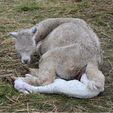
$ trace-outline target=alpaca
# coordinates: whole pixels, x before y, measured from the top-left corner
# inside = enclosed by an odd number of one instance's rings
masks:
[[[15,45],[17,52],[21,55],[21,59],[22,63],[29,63],[31,59],[31,56],[35,51],[39,53],[40,55],[39,65],[39,69],[32,69],[30,74],[34,76],[28,76],[21,78],[25,82],[32,85],[47,85],[51,83],[53,83],[57,76],[58,77],[59,77],[66,80],[70,80],[74,79],[79,72],[85,67],[86,67],[85,73],[86,73],[88,80],[90,80],[88,87],[92,90],[99,89],[97,90],[102,91],[104,90],[104,86],[105,78],[101,71],[98,69],[98,65],[101,61],[101,49],[99,40],[97,36],[85,21],[81,19],[75,18],[54,18],[50,19],[47,19],[41,22],[40,22],[35,26],[29,29],[20,30],[20,31],[11,33],[12,36],[15,37],[16,41]]]

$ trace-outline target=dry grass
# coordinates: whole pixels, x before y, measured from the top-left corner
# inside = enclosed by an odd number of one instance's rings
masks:
[[[73,0],[37,0],[0,0],[0,112],[28,112],[38,111],[43,112],[52,111],[61,112],[65,111],[72,112],[108,112],[113,111],[113,93],[112,95],[113,89],[113,34],[113,4],[112,0],[83,0],[80,2],[73,2]],[[28,71],[28,67],[21,64],[19,59],[14,48],[14,41],[8,35],[9,32],[23,28],[29,27],[42,20],[46,18],[50,18],[53,17],[77,17],[82,18],[88,22],[99,36],[101,41],[102,47],[104,51],[104,60],[103,64],[101,68],[106,77],[105,92],[97,97],[90,99],[86,100],[73,98],[69,98],[64,96],[56,95],[33,94],[27,96],[19,93],[15,91],[11,83],[11,76],[17,76],[24,75]],[[33,65],[37,66],[38,62]]]

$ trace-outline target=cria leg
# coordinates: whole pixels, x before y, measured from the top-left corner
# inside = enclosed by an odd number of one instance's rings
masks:
[[[58,79],[54,79],[56,80],[52,83],[48,85],[42,86],[38,86],[38,87],[30,85],[23,81],[22,79],[18,78],[19,79],[15,80],[14,85],[15,83],[14,87],[19,91],[25,93],[52,93],[63,94],[71,97],[84,98],[91,98],[98,95],[100,92],[101,91],[94,90],[90,90],[87,86],[87,85],[77,80],[73,80],[67,81],[64,80],[59,78]],[[83,74],[81,80],[82,78],[82,81],[87,83],[89,80],[87,79],[87,75],[85,74]]]
[[[30,74],[33,76],[38,77],[39,69],[35,68],[30,68],[29,71],[30,69]],[[27,73],[27,75],[28,75],[28,74]]]
[[[97,66],[92,64],[93,63],[89,63],[87,66],[86,71],[87,76],[90,81],[89,80],[88,85],[91,90],[95,90],[104,91],[104,88],[105,78],[103,74],[98,68]]]
[[[29,84],[34,85],[45,85],[49,84],[53,82],[56,76],[55,70],[53,64],[52,66],[51,62],[43,62],[39,65],[39,69],[38,70],[34,70],[34,72],[32,72],[32,75],[34,76],[30,76],[30,74],[26,74],[26,77],[21,78],[24,79],[22,80]],[[38,72],[35,72],[36,71]]]

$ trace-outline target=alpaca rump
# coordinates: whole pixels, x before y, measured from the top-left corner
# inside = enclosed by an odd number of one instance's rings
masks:
[[[84,20],[76,18],[53,18],[51,19],[47,19],[38,23],[37,25],[29,29],[19,30],[21,31],[16,32],[12,32],[11,34],[16,40],[15,46],[18,53],[20,54],[22,63],[26,63],[30,62],[31,58],[31,56],[35,51],[40,54],[39,68],[34,70],[32,69],[30,74],[34,76],[27,76],[22,78],[23,81],[29,84],[34,85],[46,85],[54,82],[55,79],[57,75],[58,74],[60,78],[68,80],[72,79],[76,78],[75,77],[80,71],[84,66],[86,66],[86,70],[87,78],[91,81],[89,82],[88,83],[88,87],[92,90],[99,89],[97,90],[102,91],[104,88],[104,84],[105,80],[104,76],[100,70],[98,69],[98,65],[101,61],[101,50],[99,38],[97,36],[94,32]]]
[[[20,78],[16,79],[14,83],[14,86],[16,90],[25,94],[34,93],[41,93],[56,94],[62,94],[70,97],[83,98],[92,98],[96,96],[101,92],[103,92],[98,90],[98,89],[93,90],[89,89],[88,84],[88,82],[90,82],[88,79],[86,74],[83,74],[79,82],[78,80],[73,80],[67,81],[63,79],[59,78],[55,79],[54,82],[48,85],[42,86],[33,86],[25,82]],[[32,75],[28,75],[26,76],[30,76]]]

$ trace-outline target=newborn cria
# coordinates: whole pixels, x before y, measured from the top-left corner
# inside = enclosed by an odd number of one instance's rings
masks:
[[[94,89],[103,90],[104,88],[104,84],[105,80],[104,76],[98,68],[98,63],[102,62],[101,61],[101,51],[100,44],[99,40],[97,36],[84,20],[75,18],[55,18],[51,19],[48,19],[41,22],[37,24],[37,25],[30,29],[25,29],[18,32],[12,32],[11,35],[16,38],[16,44],[15,44],[17,52],[20,53],[22,63],[26,63],[30,62],[31,56],[35,50],[36,51],[41,55],[41,57],[39,63],[39,69],[31,70],[31,74],[35,76],[28,76],[23,78],[24,81],[30,84],[35,85],[44,85],[52,83],[56,77],[56,76],[60,76],[59,77],[67,80],[74,79],[79,72],[86,66],[86,73],[89,80],[91,81],[88,86],[93,90]]]

